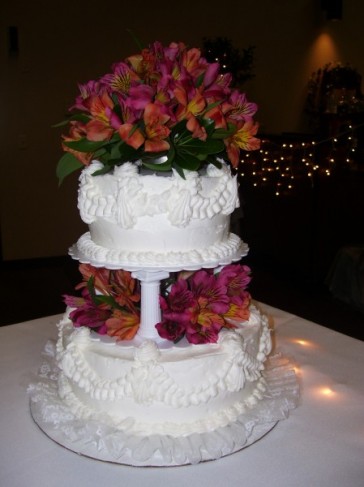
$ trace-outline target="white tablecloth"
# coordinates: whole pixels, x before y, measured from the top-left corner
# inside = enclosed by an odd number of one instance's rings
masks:
[[[65,487],[82,486],[171,487],[258,486],[307,487],[364,487],[364,343],[280,310],[261,304],[261,308],[274,320],[276,350],[294,359],[301,384],[301,405],[292,411],[289,418],[281,422],[261,440],[242,451],[216,461],[190,466],[166,468],[137,468],[105,463],[80,456],[54,443],[39,429],[30,416],[27,389],[41,363],[41,353],[47,340],[56,337],[56,324],[60,316],[54,316],[0,328],[0,487]]]

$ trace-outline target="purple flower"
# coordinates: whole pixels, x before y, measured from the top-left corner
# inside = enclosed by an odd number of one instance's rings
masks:
[[[247,266],[235,264],[230,264],[232,265],[225,266],[218,275],[217,279],[220,284],[226,289],[226,294],[230,302],[239,306],[243,306],[246,302],[246,298],[247,294],[245,290],[251,280],[250,273],[250,268]]]
[[[169,320],[163,320],[163,321],[155,325],[159,335],[163,338],[171,341],[176,342],[182,338],[185,333],[185,326],[183,322],[176,322]]]
[[[96,305],[93,301],[88,291],[85,287],[82,292],[82,298],[78,298],[78,306],[74,310],[70,312],[70,317],[75,327],[85,326],[93,329],[100,334],[107,334],[106,320],[110,318],[112,313],[111,309],[105,305]],[[67,296],[66,303],[77,303],[69,296]]]
[[[222,314],[226,313],[229,308],[229,299],[227,295],[227,287],[212,274],[204,270],[202,270],[195,273],[190,279],[190,287],[192,292],[199,304],[200,308],[208,308],[215,313]]]

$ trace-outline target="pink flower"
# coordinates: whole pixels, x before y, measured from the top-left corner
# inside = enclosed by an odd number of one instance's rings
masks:
[[[195,303],[194,295],[188,288],[188,284],[186,280],[178,280],[172,287],[167,299],[161,296],[160,299],[160,305],[163,312],[163,318],[173,322],[188,322],[191,318],[191,310]]]
[[[222,314],[228,310],[229,306],[229,299],[227,295],[227,288],[223,283],[218,281],[214,275],[204,270],[202,270],[195,273],[190,279],[190,288],[200,307],[201,308],[207,308],[215,313]]]
[[[224,104],[223,109],[226,117],[230,120],[251,121],[253,117],[257,110],[257,105],[248,101],[244,93],[240,93],[236,90],[234,90],[231,95],[228,103]]]
[[[185,324],[181,322],[174,322],[167,319],[155,325],[158,333],[162,338],[175,342],[179,341],[185,333]]]
[[[131,87],[129,91],[129,95],[126,101],[126,105],[133,110],[143,110],[149,104],[153,101],[153,97],[156,91],[150,86],[141,84],[137,86]]]
[[[226,288],[229,299],[231,303],[238,305],[243,305],[246,299],[245,290],[250,282],[251,280],[250,273],[251,271],[249,267],[243,265],[233,264],[224,267],[218,275],[218,282],[222,284]]]
[[[218,340],[219,332],[222,327],[215,326],[203,326],[199,324],[195,324],[187,327],[186,332],[186,337],[189,343],[195,344],[216,343]]]
[[[85,326],[93,329],[100,334],[106,334],[107,330],[105,323],[107,319],[111,316],[111,311],[109,307],[105,305],[103,306],[97,306],[93,301],[87,289],[86,288],[82,290],[83,303],[72,311],[70,313],[70,317],[75,327]],[[67,301],[71,303],[72,299]]]
[[[113,65],[113,73],[105,75],[101,78],[100,83],[104,85],[108,88],[115,92],[121,93],[125,95],[128,94],[130,89],[133,84],[139,80],[138,76],[125,62],[121,62]]]
[[[75,288],[82,289],[82,297],[66,296],[64,298],[67,305],[74,308],[70,313],[70,317],[75,327],[83,326],[91,328],[101,334],[107,334],[119,340],[131,340],[139,329],[140,315],[138,304],[140,300],[139,282],[132,278],[129,272],[121,270],[109,270],[105,268],[95,268],[91,265],[81,264],[80,269],[84,281]]]

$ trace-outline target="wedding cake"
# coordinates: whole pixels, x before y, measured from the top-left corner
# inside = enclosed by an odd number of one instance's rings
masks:
[[[74,451],[99,459],[138,466],[153,465],[163,466],[180,465],[218,458],[244,448],[265,434],[296,405],[298,390],[292,366],[281,356],[268,357],[272,349],[271,331],[266,318],[253,303],[247,290],[251,270],[238,262],[249,250],[238,236],[230,233],[230,216],[239,205],[237,178],[233,171],[238,166],[240,149],[253,150],[259,147],[253,116],[257,107],[231,86],[231,76],[219,74],[219,64],[208,64],[199,51],[174,42],[166,48],[156,42],[148,49],[113,66],[112,73],[80,86],[80,94],[71,110],[68,134],[63,137],[64,154],[57,169],[60,180],[77,169],[81,169],[78,204],[81,217],[90,228],[70,250],[71,257],[79,260],[82,282],[77,287],[81,296],[66,296],[67,311],[58,325],[59,334],[56,346],[47,346],[48,365],[43,366],[42,381],[30,387],[33,418],[51,438]]]

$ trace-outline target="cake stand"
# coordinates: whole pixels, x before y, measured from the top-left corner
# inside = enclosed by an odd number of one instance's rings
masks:
[[[216,268],[220,266],[225,266],[238,261],[248,253],[248,245],[241,241],[239,247],[233,251],[222,257],[202,259],[198,262],[190,261],[186,259],[181,263],[179,259],[174,262],[170,259],[164,262],[138,265],[124,260],[117,261],[113,260],[102,260],[96,259],[80,251],[77,243],[69,249],[70,256],[81,263],[89,264],[95,267],[104,267],[108,269],[122,269],[132,273],[132,277],[140,281],[141,287],[141,320],[139,329],[136,337],[137,341],[142,341],[146,339],[153,340],[159,343],[165,340],[160,337],[155,327],[155,325],[161,321],[161,312],[159,302],[160,286],[160,282],[169,277],[170,272],[179,272],[183,270],[198,270],[204,268]]]

